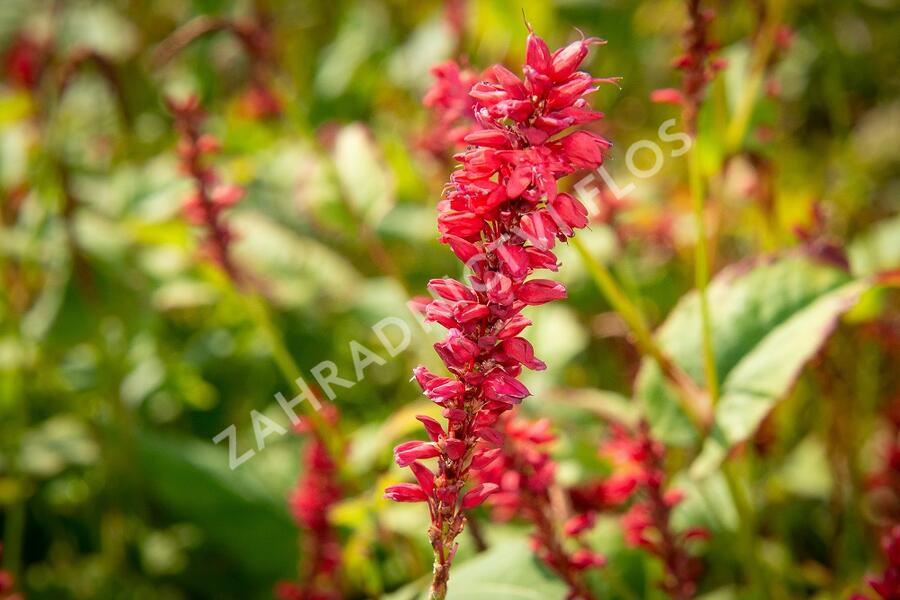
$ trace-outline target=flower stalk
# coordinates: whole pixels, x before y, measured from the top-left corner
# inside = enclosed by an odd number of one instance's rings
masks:
[[[465,527],[465,512],[481,503],[499,488],[491,482],[469,486],[471,474],[485,468],[504,437],[496,426],[500,416],[522,402],[530,391],[517,379],[523,366],[536,371],[545,368],[528,341],[518,335],[531,324],[521,310],[567,297],[565,287],[550,279],[528,279],[536,269],[558,270],[558,260],[551,250],[587,224],[587,210],[577,199],[558,190],[558,180],[580,169],[598,168],[610,143],[600,136],[580,129],[562,136],[566,129],[598,120],[602,115],[590,109],[584,96],[596,90],[595,84],[615,79],[597,79],[577,70],[591,45],[603,43],[596,38],[582,39],[552,53],[545,42],[530,31],[523,79],[498,64],[470,89],[477,128],[463,137],[469,148],[456,157],[463,165],[453,176],[438,209],[440,238],[469,269],[468,284],[452,279],[433,279],[428,285],[438,298],[421,306],[426,318],[449,329],[448,337],[434,346],[452,377],[439,376],[419,366],[413,374],[427,397],[443,408],[446,427],[434,419],[420,415],[430,441],[409,441],[395,448],[395,462],[412,470],[417,482],[389,486],[385,496],[396,501],[427,503],[432,522],[428,533],[434,556],[431,598],[440,599],[446,596],[451,564],[457,548],[456,539]],[[436,472],[417,461],[437,458]]]

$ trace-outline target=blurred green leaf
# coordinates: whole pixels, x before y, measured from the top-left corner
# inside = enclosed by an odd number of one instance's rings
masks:
[[[799,255],[786,258],[739,263],[724,270],[714,279],[708,291],[713,327],[713,340],[718,377],[722,383],[722,396],[717,407],[713,432],[696,467],[698,475],[715,467],[731,445],[747,438],[778,399],[788,392],[802,367],[829,335],[838,316],[850,308],[868,284],[862,281],[855,281],[846,272]],[[697,433],[680,408],[674,391],[653,362],[645,359],[638,375],[636,393],[656,434],[668,444],[687,445],[696,441]],[[657,332],[657,338],[664,351],[700,385],[704,382],[700,333],[699,299],[694,291],[680,302]]]
[[[488,550],[465,562],[455,565],[447,598],[451,600],[493,600],[500,597],[506,600],[551,600],[555,598],[561,599],[565,597],[567,586],[543,565],[534,555],[525,539],[516,539],[497,543]]]
[[[36,428],[30,431],[23,437],[20,458],[20,468],[26,473],[45,478],[56,475],[69,466],[84,466],[94,463],[99,455],[98,447],[86,425],[81,419],[72,415],[58,415],[45,421]]]
[[[281,498],[271,494],[249,469],[253,463],[247,463],[235,471],[229,470],[227,450],[194,440],[144,430],[138,437],[140,467],[152,496],[174,515],[200,527],[206,537],[246,571],[266,581],[291,577],[297,568],[297,531]]]

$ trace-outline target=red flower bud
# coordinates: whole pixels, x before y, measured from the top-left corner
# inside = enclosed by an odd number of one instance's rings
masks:
[[[469,490],[464,496],[462,502],[462,508],[465,510],[479,506],[486,499],[492,494],[498,490],[499,486],[493,483],[483,483]]]
[[[572,517],[564,524],[563,529],[566,536],[576,536],[593,527],[596,521],[595,513],[591,512],[578,514]]]
[[[419,415],[415,418],[422,423],[432,441],[436,442],[445,435],[444,431],[440,424],[434,419],[428,416],[423,415]]]
[[[432,471],[422,464],[414,461],[409,467],[418,481],[419,485],[426,495],[431,495],[434,489],[434,475]]]
[[[464,300],[476,300],[475,296],[472,290],[467,286],[453,279],[431,279],[428,284],[428,288],[440,296],[446,299],[455,301]]]
[[[428,497],[426,494],[418,485],[409,483],[402,483],[396,485],[390,486],[385,489],[384,498],[398,502],[422,502],[427,501]]]
[[[395,447],[393,452],[395,461],[397,465],[403,467],[408,466],[416,460],[432,458],[441,455],[435,443],[430,443],[419,441],[410,441],[400,444]]]
[[[546,364],[535,358],[532,344],[523,338],[515,337],[504,340],[502,344],[503,351],[512,358],[532,370],[545,370]]]
[[[552,301],[567,298],[566,288],[560,283],[552,280],[544,279],[534,279],[523,284],[519,289],[517,293],[517,298],[526,304],[533,305],[540,305]]]

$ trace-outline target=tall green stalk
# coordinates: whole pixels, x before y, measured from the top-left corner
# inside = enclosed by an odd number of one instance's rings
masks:
[[[681,407],[701,433],[708,428],[709,414],[702,397],[702,392],[698,390],[692,379],[671,360],[658,345],[644,315],[640,309],[619,286],[615,279],[603,263],[591,254],[578,237],[570,238],[571,244],[579,254],[588,270],[595,284],[616,312],[620,315],[634,335],[639,351],[656,362],[661,371],[675,386]]]
[[[294,385],[297,380],[302,378],[302,372],[290,353],[272,319],[269,309],[256,293],[236,291],[239,297],[246,307],[248,313],[267,339],[274,362],[285,379],[289,384]],[[344,453],[344,445],[336,429],[329,424],[318,411],[310,401],[300,403],[308,422],[316,435],[322,442],[328,450],[330,456],[342,472]]]
[[[707,290],[710,276],[710,266],[705,218],[705,188],[699,164],[698,137],[694,136],[692,146],[688,154],[689,183],[696,234],[695,267],[694,273],[695,285],[699,296],[700,308],[702,346],[705,378],[711,406],[715,406],[719,397],[719,384],[714,351],[712,327]]]

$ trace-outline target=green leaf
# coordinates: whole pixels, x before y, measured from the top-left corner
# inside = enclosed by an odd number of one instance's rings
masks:
[[[293,576],[296,568],[298,531],[289,516],[284,499],[272,494],[250,470],[252,461],[233,471],[229,469],[226,449],[189,439],[145,431],[138,436],[141,469],[153,496],[175,517],[190,521],[202,529],[207,539],[255,578],[272,581]]]
[[[516,539],[495,544],[487,551],[467,561],[455,566],[451,576],[447,600],[492,600],[496,598],[502,598],[506,600],[550,600],[564,598],[568,587],[535,558],[525,539]]]
[[[749,437],[778,400],[788,393],[803,366],[824,343],[839,316],[851,307],[869,284],[862,280],[855,280],[846,272],[799,255],[738,264],[724,270],[716,277],[708,289],[712,320],[716,367],[721,386],[721,398],[716,409],[713,431],[691,473],[701,477],[716,467],[731,446]],[[653,362],[645,360],[638,375],[636,393],[657,436],[669,444],[688,445],[697,442],[697,432],[680,408],[674,391]],[[681,301],[657,332],[657,338],[664,351],[700,385],[704,384],[698,295],[692,292]]]
[[[85,466],[95,463],[100,454],[97,445],[85,423],[78,416],[62,414],[50,418],[42,423],[36,428],[26,433],[22,440],[20,459],[20,469],[36,477],[49,478],[55,476],[69,466]]]
[[[506,600],[552,600],[564,598],[568,587],[536,558],[523,537],[500,539],[487,550],[466,561],[454,563],[448,587],[447,600],[492,600],[499,598]],[[409,584],[385,597],[388,600],[427,600],[430,575]]]

